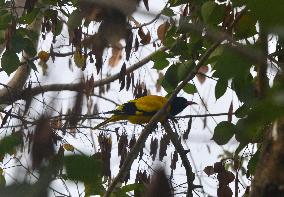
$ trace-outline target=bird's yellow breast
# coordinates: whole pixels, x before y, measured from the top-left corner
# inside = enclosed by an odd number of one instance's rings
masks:
[[[144,124],[149,122],[153,116],[137,115],[130,115],[132,116],[128,116],[127,119],[127,120],[133,124]],[[166,116],[163,116],[157,121],[162,122],[165,120]]]

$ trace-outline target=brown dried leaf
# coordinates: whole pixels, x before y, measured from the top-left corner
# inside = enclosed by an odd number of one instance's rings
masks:
[[[119,79],[120,83],[125,77],[126,71],[126,64],[124,63],[121,68],[119,75]]]
[[[7,122],[8,118],[9,118],[13,108],[11,108],[5,115],[2,121],[0,128],[2,128]]]
[[[149,44],[151,40],[151,36],[149,30],[146,35],[141,27],[140,29],[139,27],[138,34],[141,39],[140,43],[144,45]]]
[[[146,36],[146,35],[143,30],[144,29],[140,28],[138,30],[138,34],[141,39]]]
[[[159,160],[162,161],[164,156],[166,156],[167,146],[169,145],[170,141],[170,139],[168,135],[166,134],[164,134],[161,139],[160,142],[159,156]]]
[[[199,82],[202,84],[205,82],[206,78],[207,77],[203,74],[206,74],[209,70],[208,66],[207,65],[205,66],[201,66],[199,70],[198,69],[198,74],[196,74],[196,76]]]
[[[206,166],[203,171],[208,175],[206,176],[210,176],[214,174],[215,172],[214,171],[214,167],[212,166]]]
[[[158,139],[157,138],[153,138],[152,136],[150,147],[150,155],[152,155],[152,159],[154,162],[157,153],[158,145]]]
[[[178,160],[178,155],[177,151],[174,151],[173,156],[172,154],[172,159],[170,167],[173,171],[174,170],[176,169],[176,164]]]
[[[126,60],[129,60],[131,51],[132,49],[133,38],[133,34],[131,30],[129,30],[127,31],[126,42],[125,50],[126,54]]]
[[[217,196],[220,197],[232,197],[233,195],[233,193],[230,187],[226,185],[222,186],[217,189]]]
[[[183,11],[182,16],[184,16],[184,17],[188,15],[188,13],[189,9],[188,11],[189,4],[186,4],[186,5]]]
[[[85,83],[85,93],[88,98],[93,92],[94,90],[94,79],[93,75],[89,78],[91,79],[87,79]]]
[[[128,142],[127,135],[124,133],[123,132],[119,139],[118,144],[118,156],[120,156],[125,152],[127,152],[126,148],[128,144]]]
[[[33,143],[31,152],[32,160],[32,165],[34,169],[39,168],[43,160],[50,160],[54,155],[55,151],[53,143],[52,132],[52,128],[51,128],[49,119],[45,117],[41,117],[39,120],[34,132],[33,139]]]
[[[232,6],[230,2],[226,7],[225,10],[225,14],[223,20],[222,27],[225,28],[223,27],[227,27],[232,23],[234,16],[232,10]]]
[[[62,121],[60,117],[57,117],[52,121],[51,126],[53,129],[58,129],[62,128]]]
[[[229,171],[223,170],[225,171],[220,171],[222,172],[218,173],[217,178],[219,182],[219,184],[220,186],[229,184],[230,183],[234,181],[235,177],[233,173]]]
[[[231,102],[228,113],[228,122],[232,122],[233,106],[233,102]]]
[[[161,91],[161,83],[160,82],[163,77],[164,76],[162,72],[159,72],[157,81],[156,82],[156,86],[155,84],[156,88],[156,91],[159,92]]]
[[[132,91],[134,87],[134,73],[132,71],[131,75],[132,87]]]
[[[151,182],[146,189],[144,197],[155,197],[159,196],[164,197],[168,197],[173,196],[173,192],[169,183],[169,181],[164,171],[160,169],[158,172],[156,170],[154,175],[152,178]]]
[[[207,125],[207,117],[204,117],[203,120],[203,129],[205,129]]]
[[[126,77],[126,90],[128,91],[130,87],[131,83],[131,75],[129,72]]]
[[[188,136],[190,132],[192,124],[192,117],[190,117],[188,123],[187,128],[183,135],[183,139],[186,139],[184,140],[188,139]]]
[[[166,22],[162,24],[158,27],[157,31],[157,35],[159,39],[160,39],[162,43],[164,43],[165,35],[167,31],[168,30],[170,25],[169,22]]]
[[[77,94],[75,102],[69,119],[69,125],[71,128],[75,128],[77,124],[80,119],[79,116],[81,115],[82,109],[83,96],[84,96],[83,92],[83,88],[81,88],[79,92]]]
[[[118,65],[122,57],[121,52],[122,54],[122,48],[117,47],[113,47],[112,50],[112,55],[110,59],[109,60],[109,66],[114,67]]]
[[[218,162],[214,163],[214,171],[215,173],[219,173],[225,170],[224,166],[222,162]]]
[[[135,135],[132,135],[132,137],[130,141],[129,140],[129,145],[128,146],[130,150],[133,148],[136,142],[136,138]]]
[[[111,175],[110,165],[110,161],[112,145],[112,141],[110,137],[109,137],[104,133],[100,133],[98,137],[98,139],[101,151],[101,159],[103,162],[103,175],[106,176],[110,177]]]
[[[139,41],[136,35],[135,42],[135,47],[134,45],[135,52],[137,52],[139,47]]]
[[[205,66],[201,66],[198,71],[199,72],[205,74],[209,71],[209,67],[207,65]]]
[[[143,0],[143,2],[145,6],[145,7],[147,10],[148,11],[149,11],[149,7],[148,0]]]
[[[125,76],[122,81],[120,83],[120,90],[119,91],[123,90],[125,86]]]

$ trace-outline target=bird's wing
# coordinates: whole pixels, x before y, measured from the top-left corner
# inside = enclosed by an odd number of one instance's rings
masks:
[[[132,101],[135,103],[135,107],[137,108],[136,113],[136,115],[153,115],[163,107],[167,101],[167,99],[163,97],[154,95],[148,95],[150,96],[145,96]]]
[[[123,104],[119,106],[114,110],[105,113],[109,113],[117,115],[142,115],[151,116],[153,115],[163,107],[167,101],[167,99],[163,97],[154,95],[150,95],[142,97],[141,97],[137,99],[128,101],[128,102]]]

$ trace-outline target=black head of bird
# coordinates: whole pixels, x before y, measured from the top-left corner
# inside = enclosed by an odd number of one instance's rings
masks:
[[[192,101],[188,101],[183,97],[175,97],[172,102],[171,106],[170,115],[174,116],[178,114],[183,111],[186,107],[193,104],[198,104]]]

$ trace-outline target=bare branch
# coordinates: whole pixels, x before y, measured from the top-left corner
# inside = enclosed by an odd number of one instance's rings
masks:
[[[35,95],[50,91],[76,91],[80,90],[83,84],[83,82],[78,82],[80,83],[69,84],[71,83],[63,84],[54,84],[38,86],[30,89],[26,89],[22,90],[19,88],[16,89],[10,86],[8,86],[4,89],[7,91],[7,89],[12,90],[10,94],[1,95],[1,91],[0,94],[0,103],[3,104],[10,104],[18,100],[24,99],[28,96],[35,96]],[[125,75],[126,75],[136,70],[144,65],[150,61],[155,52],[149,55],[143,59],[126,69]],[[99,80],[94,82],[94,87],[98,87],[112,82],[120,78],[120,73],[118,73],[101,80]],[[161,47],[158,51],[164,51],[168,48],[165,47]]]
[[[195,178],[195,174],[193,173],[191,165],[186,155],[186,152],[183,147],[180,141],[179,140],[179,136],[175,133],[173,132],[171,127],[168,121],[163,122],[163,126],[167,134],[169,135],[172,142],[176,150],[179,154],[181,158],[182,162],[186,172],[187,181],[188,187],[188,192],[190,192],[197,187],[192,183]],[[191,194],[187,193],[188,196]]]

